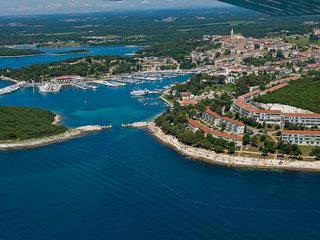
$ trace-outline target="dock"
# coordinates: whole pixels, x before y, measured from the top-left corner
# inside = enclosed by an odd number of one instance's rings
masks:
[[[7,87],[5,87],[1,89],[0,90],[0,95],[3,95],[11,93],[16,91],[23,87],[27,86],[27,83],[25,82],[19,82],[15,84]]]
[[[149,122],[134,122],[136,123],[128,124],[122,124],[122,127],[125,128],[145,128],[149,126],[150,126],[151,123]]]

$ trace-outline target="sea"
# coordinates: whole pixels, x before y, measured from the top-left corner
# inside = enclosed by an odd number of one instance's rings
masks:
[[[62,115],[62,124],[71,127],[91,124],[112,125],[112,129],[64,142],[33,149],[0,152],[0,240],[104,240],[108,239],[127,240],[180,240],[219,239],[234,240],[263,239],[292,240],[320,239],[320,175],[315,173],[244,169],[211,165],[193,160],[181,155],[159,142],[145,130],[121,128],[121,124],[149,120],[166,110],[167,106],[156,95],[145,97],[132,97],[129,92],[137,88],[157,89],[178,82],[186,81],[190,76],[186,75],[138,85],[129,85],[118,88],[99,87],[95,90],[82,90],[70,87],[62,89],[61,93],[43,94],[32,88],[26,88],[14,93],[0,97],[0,105],[29,106],[48,109]],[[41,56],[0,59],[0,67],[21,67],[35,63],[56,61],[50,54]],[[124,55],[134,53],[135,49],[124,47],[103,47],[103,54],[111,54]],[[0,87],[8,86],[10,82],[0,80]]]

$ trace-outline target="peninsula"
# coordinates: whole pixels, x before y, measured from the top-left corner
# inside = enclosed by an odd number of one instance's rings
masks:
[[[23,107],[6,107],[0,106],[0,150],[8,150],[30,148],[46,145],[71,139],[85,135],[86,133],[103,130],[107,128],[111,128],[111,126],[84,126],[72,129],[59,125],[61,118],[62,117],[46,110]]]
[[[21,56],[38,55],[45,53],[41,51],[36,49],[24,49],[10,48],[0,47],[0,57],[16,57]]]

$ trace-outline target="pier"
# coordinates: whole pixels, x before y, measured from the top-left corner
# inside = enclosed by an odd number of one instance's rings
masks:
[[[122,124],[122,127],[125,128],[145,128],[149,126],[150,126],[151,123],[149,122],[134,122],[136,123],[128,124]]]
[[[25,82],[19,82],[15,84],[4,88],[0,89],[0,95],[3,95],[11,93],[18,90],[23,87],[27,86],[27,83]]]

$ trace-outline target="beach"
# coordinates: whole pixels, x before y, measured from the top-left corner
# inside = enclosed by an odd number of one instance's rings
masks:
[[[253,168],[264,169],[277,169],[299,171],[305,171],[320,172],[320,161],[311,161],[289,160],[274,159],[254,158],[242,157],[224,154],[218,154],[211,150],[197,148],[183,144],[176,137],[169,135],[165,134],[160,127],[156,126],[155,123],[150,123],[147,128],[149,132],[161,142],[171,147],[180,153],[190,158],[203,161],[207,163],[226,166],[233,167]]]

